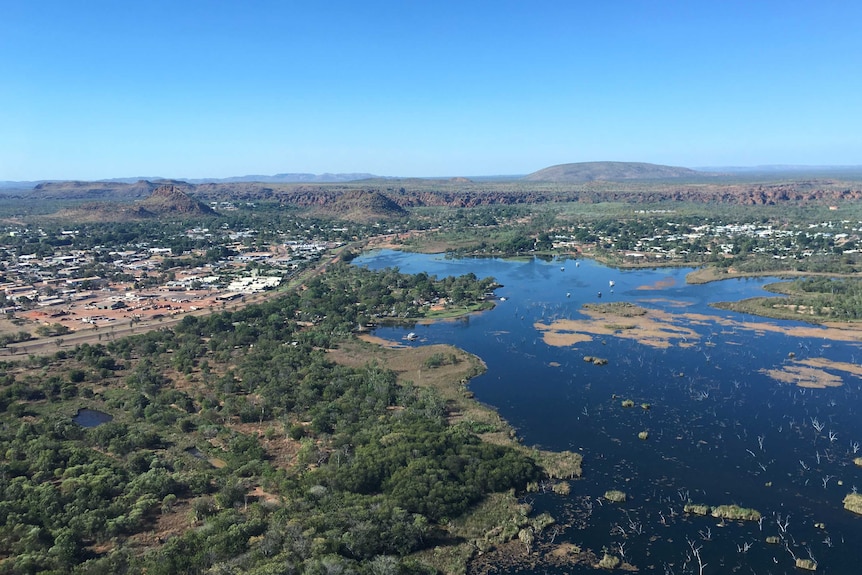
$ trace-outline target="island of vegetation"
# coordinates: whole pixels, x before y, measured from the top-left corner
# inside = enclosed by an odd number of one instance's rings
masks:
[[[735,504],[729,505],[721,505],[713,507],[707,505],[687,503],[684,508],[684,512],[702,516],[709,515],[716,518],[738,520],[753,521],[757,521],[761,518],[761,514],[757,510],[741,507]]]

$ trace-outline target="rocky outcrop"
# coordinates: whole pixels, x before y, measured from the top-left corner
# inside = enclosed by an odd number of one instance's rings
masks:
[[[89,199],[125,201],[143,200],[159,188],[173,188],[207,201],[259,201],[276,202],[301,208],[321,209],[333,215],[353,213],[353,206],[384,217],[402,215],[401,210],[419,207],[451,207],[470,208],[482,206],[577,202],[582,203],[618,202],[631,204],[669,202],[712,203],[734,205],[827,204],[862,200],[862,184],[829,179],[814,179],[774,182],[742,182],[735,180],[701,182],[613,182],[601,181],[579,184],[517,181],[485,182],[458,180],[412,180],[333,184],[272,184],[244,182],[191,184],[171,181],[151,182],[144,180],[134,183],[110,182],[65,182],[40,184],[28,195],[48,199]]]
[[[177,216],[192,217],[213,215],[217,213],[207,205],[191,197],[180,188],[172,184],[164,184],[155,188],[144,200],[132,203],[103,201],[89,202],[61,210],[52,216],[58,218],[86,222],[114,222],[131,221],[152,218]]]
[[[139,208],[156,215],[185,215],[198,216],[215,214],[214,210],[207,205],[191,197],[180,188],[172,184],[157,187],[149,197],[137,204]]]
[[[317,212],[321,214],[356,221],[370,222],[388,219],[406,217],[408,214],[407,210],[387,196],[377,191],[352,190],[341,194],[327,202],[321,204]]]

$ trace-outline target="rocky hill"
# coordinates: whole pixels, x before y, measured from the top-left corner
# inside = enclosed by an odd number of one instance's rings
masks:
[[[149,197],[137,204],[142,209],[155,215],[185,215],[198,216],[215,214],[214,210],[207,205],[191,197],[176,185],[168,184],[156,188]]]
[[[700,180],[711,175],[686,168],[635,162],[584,162],[555,165],[535,172],[524,177],[525,181],[537,181],[577,183],[599,181],[656,180]]]
[[[172,184],[166,184],[156,188],[143,200],[134,203],[103,201],[86,202],[73,207],[63,209],[53,215],[54,218],[85,222],[120,222],[162,217],[185,216],[195,217],[199,216],[216,215],[215,211],[207,205],[191,197],[180,188]],[[120,184],[125,187],[131,184]],[[117,197],[113,195],[108,197]]]
[[[350,190],[336,196],[331,201],[323,203],[315,211],[321,215],[362,222],[370,222],[394,218],[406,217],[409,212],[389,197],[378,191],[356,190]]]

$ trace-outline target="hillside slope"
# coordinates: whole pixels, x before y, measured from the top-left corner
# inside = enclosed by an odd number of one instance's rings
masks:
[[[155,189],[149,197],[138,203],[139,207],[149,212],[157,215],[174,214],[198,216],[199,215],[211,215],[215,213],[209,206],[191,197],[180,188],[172,184],[166,184]]]
[[[154,189],[151,194],[143,200],[132,203],[105,200],[89,202],[62,209],[51,217],[73,221],[92,222],[121,222],[163,217],[187,216],[194,217],[213,215],[217,214],[212,208],[187,194],[180,188],[172,184],[164,184]],[[126,186],[135,186],[127,184],[122,184]]]
[[[406,217],[408,212],[386,195],[375,190],[350,190],[340,194],[330,201],[316,208],[315,212],[321,215],[362,222],[372,222],[386,219]]]

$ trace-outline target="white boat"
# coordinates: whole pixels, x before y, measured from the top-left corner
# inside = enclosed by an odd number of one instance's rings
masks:
[[[418,339],[418,335],[413,332],[411,332],[407,334],[406,339],[410,341],[412,341]]]
[[[615,282],[612,280],[610,280],[609,283],[609,285],[611,288],[615,286]]]

